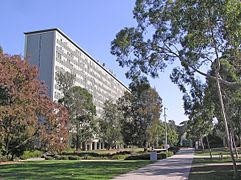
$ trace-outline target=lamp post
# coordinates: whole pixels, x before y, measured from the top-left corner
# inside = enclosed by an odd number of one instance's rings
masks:
[[[166,115],[167,117],[166,112],[167,108],[165,106],[164,109],[164,114],[165,128],[165,142],[164,147],[167,151],[169,147],[169,145],[167,143],[167,126]]]

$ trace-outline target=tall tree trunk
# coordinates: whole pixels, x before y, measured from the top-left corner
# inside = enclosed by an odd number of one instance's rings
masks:
[[[223,117],[225,128],[225,130],[227,138],[229,148],[231,157],[232,159],[234,174],[234,178],[238,177],[237,176],[237,168],[236,161],[234,157],[234,155],[232,149],[232,145],[229,131],[227,122],[225,110],[223,100],[221,89],[219,81],[219,74],[220,73],[216,72],[216,81],[218,89],[218,94],[221,107],[221,113]]]
[[[200,141],[202,149],[202,150],[206,149],[204,147],[203,138],[200,138]]]
[[[238,153],[235,140],[234,133],[232,130],[232,137],[231,135],[232,139],[232,143],[235,154],[237,160],[239,158],[238,155]]]
[[[211,160],[212,158],[212,150],[211,150],[208,138],[207,134],[206,137],[205,135],[206,139],[209,151],[210,157]]]
[[[239,147],[241,147],[241,137],[240,132],[238,137],[239,141]]]
[[[76,135],[76,151],[79,151],[80,149],[80,122],[78,121],[76,125],[77,125],[76,128],[76,132],[77,130]]]
[[[222,138],[223,144],[224,145],[222,146],[227,147],[226,138],[224,137]]]

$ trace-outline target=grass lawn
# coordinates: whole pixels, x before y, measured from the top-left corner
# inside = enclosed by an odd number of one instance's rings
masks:
[[[120,174],[123,174],[132,170],[137,169],[153,162],[149,161],[141,161],[143,160],[133,161],[135,160],[129,161],[125,160],[121,161],[80,161],[72,160],[74,161],[68,160],[54,160],[50,161],[40,161],[24,162],[20,164],[10,164],[0,165],[0,179],[76,179],[80,180],[93,179],[110,179]]]
[[[235,180],[231,177],[233,176],[233,170],[232,162],[230,158],[225,158],[221,160],[222,159],[216,158],[211,159],[207,158],[195,158],[193,161],[193,162],[189,177],[189,180]],[[240,166],[241,160],[237,160],[239,173],[239,177],[235,179],[238,180],[240,180],[241,178],[241,164]]]
[[[220,155],[221,152],[223,155],[230,155],[229,148],[213,148],[212,151],[212,155]],[[197,151],[196,150],[195,155],[200,156],[207,156],[211,155],[209,153],[209,149],[204,149],[206,150]],[[240,154],[241,152],[241,148],[238,148],[238,153]]]

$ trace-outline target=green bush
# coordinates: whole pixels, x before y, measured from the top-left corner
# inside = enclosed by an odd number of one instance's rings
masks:
[[[168,155],[167,153],[168,157],[170,157],[174,155],[174,152],[170,151],[168,151]]]
[[[78,156],[68,156],[68,159],[71,160],[79,160],[82,159]]]
[[[180,150],[180,148],[176,146],[171,146],[173,147],[168,148],[168,151],[172,151],[174,155],[175,154]]]
[[[124,160],[125,159],[130,155],[126,154],[116,154],[112,156],[111,159],[116,160]]]
[[[131,154],[133,152],[129,151],[119,151],[114,154],[116,155],[124,155]]]
[[[68,155],[75,156],[81,156],[79,157],[86,156],[91,156],[96,157],[100,156],[100,154],[93,152],[63,152],[62,155],[65,155],[70,156]]]
[[[69,159],[68,156],[59,155],[55,155],[52,157],[56,160],[68,160]]]
[[[51,156],[45,156],[47,155],[41,157],[45,158],[45,160],[53,160],[55,159]]]
[[[148,153],[144,153],[142,154],[129,156],[124,159],[126,160],[150,160],[150,154]],[[166,153],[158,153],[157,155],[157,159],[160,160],[161,159],[165,159],[166,157]]]
[[[133,155],[129,156],[124,159],[126,160],[149,160],[150,158],[150,154],[148,153],[143,153],[145,154]]]
[[[41,157],[43,153],[42,151],[36,150],[34,151],[25,151],[24,150],[23,155],[20,156],[20,159],[25,160],[30,158]]]
[[[88,160],[96,160],[101,158],[102,157],[97,157],[99,158],[87,155],[83,156],[82,155],[81,159]]]
[[[161,160],[159,159],[164,159],[168,156],[165,155],[167,154],[163,152],[162,153],[158,153],[157,156],[158,159]]]
[[[0,156],[0,162],[4,162],[8,161],[8,160],[7,156]]]

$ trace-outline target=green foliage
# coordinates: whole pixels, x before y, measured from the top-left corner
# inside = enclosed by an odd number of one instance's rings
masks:
[[[176,126],[174,121],[169,121],[167,125],[167,137],[168,143],[170,146],[174,146],[177,145],[178,141],[179,141],[177,131],[177,126]]]
[[[57,85],[59,88],[59,89],[63,94],[65,97],[67,94],[67,93],[71,87],[73,87],[76,77],[76,75],[72,74],[67,71],[65,72],[60,71],[56,73],[56,79]]]
[[[42,151],[36,150],[34,151],[25,151],[24,150],[23,155],[20,156],[20,160],[21,159],[25,160],[30,158],[41,157],[43,153]]]
[[[119,110],[117,104],[115,104],[111,101],[106,101],[104,104],[103,112],[102,116],[99,120],[99,131],[100,139],[101,137],[106,144],[107,142],[108,148],[114,147],[122,142],[121,125],[120,123],[123,118],[122,112]]]
[[[59,155],[55,155],[52,157],[56,160],[69,160],[69,157],[67,156]]]
[[[125,160],[150,160],[150,154],[148,153],[142,153],[144,154],[133,155],[126,158]],[[158,153],[157,156],[158,161],[159,160],[164,159],[167,157],[166,154],[167,153]],[[171,156],[171,153],[170,154]]]
[[[168,148],[168,152],[173,152],[171,153],[176,154],[180,149],[180,148],[176,146],[172,146]]]
[[[82,159],[78,156],[68,156],[68,159],[71,160],[79,160]]]
[[[44,160],[54,160],[54,157],[50,156],[42,156],[46,159]]]
[[[9,161],[9,158],[5,156],[0,156],[0,162],[4,162]]]
[[[174,152],[172,151],[168,151],[167,156],[170,157],[174,155]]]
[[[128,156],[129,158],[129,155],[121,154],[116,154],[112,156],[111,159],[114,160],[123,160],[127,158]]]
[[[142,147],[146,147],[150,144],[153,144],[155,140],[158,132],[159,128],[158,128],[160,116],[160,111],[162,104],[162,100],[159,96],[155,89],[151,88],[147,80],[140,78],[142,79],[137,79],[130,85],[131,93],[127,93],[121,98],[120,98],[118,102],[120,110],[123,111],[123,115],[124,117],[121,123],[122,127],[122,131],[123,139],[126,145],[136,145]]]
[[[197,70],[207,62],[213,62],[218,58],[216,52],[221,54],[229,49],[233,56],[237,60],[239,50],[241,31],[240,11],[241,7],[239,0],[217,1],[189,1],[185,0],[177,1],[137,0],[133,13],[137,22],[137,26],[123,29],[116,35],[116,39],[112,41],[111,53],[117,56],[117,60],[121,66],[126,66],[131,68],[127,74],[129,78],[134,78],[142,73],[149,74],[154,77],[158,77],[158,71],[162,71],[167,66],[167,61],[171,62],[178,59],[181,63],[182,69],[177,70],[189,76],[193,77],[193,72],[198,72]]]
[[[184,94],[183,98],[184,100],[185,113],[190,116],[191,121],[199,121],[197,124],[193,122],[193,128],[198,130],[197,134],[193,134],[193,139],[198,139],[205,134],[211,132],[210,123],[214,108],[213,106],[219,106],[219,114],[218,119],[224,119],[224,112],[230,112],[236,115],[238,113],[233,113],[231,109],[238,109],[233,107],[225,111],[221,104],[223,104],[219,98],[213,105],[210,101],[204,104],[203,97],[205,93],[205,84],[198,78],[197,74],[204,76],[216,83],[220,82],[222,86],[234,87],[236,85],[240,86],[240,65],[241,53],[240,48],[241,26],[241,3],[237,0],[215,1],[189,1],[185,0],[175,1],[137,0],[133,13],[137,23],[137,27],[125,28],[120,31],[112,42],[111,53],[117,57],[117,60],[122,67],[129,67],[127,74],[128,78],[134,79],[138,76],[145,74],[154,77],[158,77],[159,73],[171,62],[176,61],[180,61],[180,66],[173,69],[171,76],[172,80]],[[221,94],[224,93],[216,87],[211,95]],[[205,120],[205,128],[201,126]],[[225,57],[228,61],[222,62]],[[214,73],[208,73],[210,69]],[[239,123],[235,123],[234,128]],[[230,73],[221,73],[226,71]],[[203,71],[207,69],[207,72]]]
[[[75,138],[72,140],[75,142],[75,146],[77,150],[80,148],[80,144],[92,138],[96,129],[96,123],[94,119],[94,115],[96,115],[96,108],[94,104],[93,103],[93,98],[91,94],[84,88],[82,88],[78,86],[73,86],[75,87],[72,87],[67,91],[65,96],[60,100],[67,108],[69,112],[71,122],[70,131],[74,129],[75,129]]]

